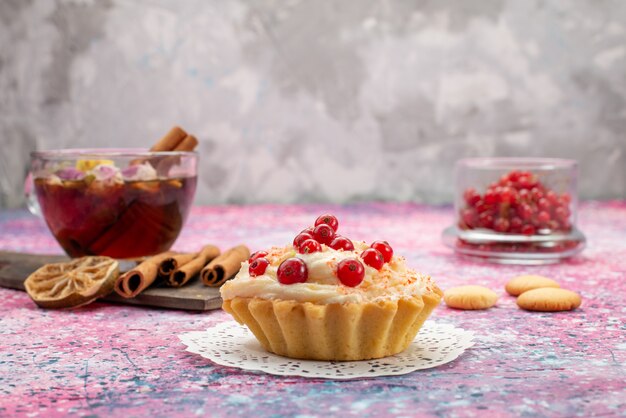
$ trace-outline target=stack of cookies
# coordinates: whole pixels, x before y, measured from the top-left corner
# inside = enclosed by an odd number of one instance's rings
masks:
[[[561,288],[560,284],[549,278],[537,275],[522,275],[509,280],[505,287],[506,293],[518,297],[517,303],[520,308],[531,311],[555,312],[572,310],[578,308],[582,302],[580,295],[572,291]],[[495,306],[499,296],[492,290],[483,286],[471,285],[448,288],[444,293],[444,300],[447,305],[452,308],[466,310],[479,310],[488,309]]]
[[[566,311],[575,309],[580,306],[582,301],[580,295],[570,290],[562,289],[559,283],[546,277],[535,275],[522,275],[512,279],[506,284],[505,289],[511,296],[518,296],[517,303],[520,308],[531,311],[542,311],[547,312]]]

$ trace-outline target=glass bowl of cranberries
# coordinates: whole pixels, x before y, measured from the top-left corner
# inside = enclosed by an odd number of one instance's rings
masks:
[[[456,183],[455,192],[455,223],[443,232],[444,243],[462,255],[481,258],[492,262],[517,264],[543,264],[554,263],[579,253],[585,247],[585,237],[576,227],[577,205],[577,163],[573,160],[545,158],[474,158],[457,161],[455,172]]]

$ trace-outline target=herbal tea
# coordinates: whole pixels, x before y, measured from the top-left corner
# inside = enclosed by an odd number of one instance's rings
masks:
[[[72,179],[70,174],[62,178],[35,178],[35,190],[44,217],[52,233],[69,256],[76,257],[86,255],[104,255],[116,258],[131,258],[155,254],[168,250],[176,239],[181,229],[193,199],[196,186],[196,177],[138,180],[102,181],[88,177]]]

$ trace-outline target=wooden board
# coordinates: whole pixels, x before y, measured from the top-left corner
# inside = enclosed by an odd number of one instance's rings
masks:
[[[221,308],[222,302],[218,288],[211,288],[203,285],[201,281],[196,278],[186,285],[180,288],[155,287],[147,289],[135,298],[125,299],[114,293],[100,300],[124,304],[150,306],[186,310],[204,311]],[[29,275],[44,264],[67,261],[69,257],[54,255],[44,255],[4,252],[0,251],[0,286],[15,289],[24,290],[24,281]],[[120,261],[120,271],[127,271],[136,264],[126,261]]]

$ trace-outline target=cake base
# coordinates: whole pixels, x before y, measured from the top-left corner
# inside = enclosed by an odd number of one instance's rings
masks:
[[[438,288],[435,292],[409,299],[360,303],[332,304],[318,304],[288,300],[267,300],[259,298],[247,298],[237,297],[223,302],[223,309],[228,312],[240,323],[247,326],[266,350],[279,355],[292,358],[316,360],[345,361],[366,360],[384,357],[399,353],[407,348],[435,307],[440,303],[442,294]]]

